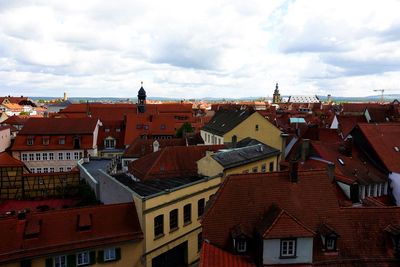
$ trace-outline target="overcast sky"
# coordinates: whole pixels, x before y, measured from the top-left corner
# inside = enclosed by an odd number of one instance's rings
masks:
[[[400,1],[392,0],[369,1],[343,0],[322,1],[318,0],[299,0],[295,1],[269,0],[208,1],[170,0],[150,1],[116,0],[20,1],[0,0],[0,95],[61,96],[65,90],[69,96],[98,96],[135,97],[142,81],[149,96],[172,97],[177,98],[271,96],[277,81],[282,95],[301,94],[311,94],[341,96],[363,96],[380,94],[372,90],[384,88],[388,94],[400,93]]]

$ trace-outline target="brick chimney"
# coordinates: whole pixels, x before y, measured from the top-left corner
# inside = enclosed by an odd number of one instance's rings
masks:
[[[295,183],[299,182],[298,181],[298,161],[292,160],[290,160],[289,165],[289,174],[290,182]]]

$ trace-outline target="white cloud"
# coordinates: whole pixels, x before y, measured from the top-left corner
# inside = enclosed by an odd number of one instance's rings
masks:
[[[142,79],[150,96],[162,96],[183,98],[200,97],[226,97],[271,96],[276,82],[280,82],[281,94],[325,94],[354,96],[371,95],[373,89],[385,87],[396,89],[400,71],[400,18],[396,13],[400,8],[400,2],[395,0],[373,1],[328,1],[308,0],[286,1],[282,0],[266,1],[261,0],[245,1],[185,1],[181,0],[161,1],[98,1],[94,0],[44,1],[0,1],[0,95],[17,94],[48,96],[60,96],[64,90],[71,96],[105,96],[134,97]]]

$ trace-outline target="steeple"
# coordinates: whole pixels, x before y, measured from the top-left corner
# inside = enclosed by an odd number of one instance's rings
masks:
[[[140,113],[144,113],[145,111],[146,93],[146,92],[143,87],[143,80],[141,83],[141,87],[138,92],[138,101],[137,106],[139,114]]]
[[[280,103],[281,100],[279,91],[278,87],[278,83],[276,83],[276,85],[273,96],[273,103],[276,104],[276,103]]]

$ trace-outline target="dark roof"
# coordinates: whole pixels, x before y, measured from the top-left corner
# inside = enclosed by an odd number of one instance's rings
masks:
[[[24,125],[23,129],[19,133],[19,135],[44,135],[77,134],[92,134],[97,126],[98,119],[94,118],[30,118]]]
[[[223,151],[217,152],[210,156],[214,159],[225,168],[230,168],[238,166],[266,158],[281,154],[279,150],[264,144],[257,144],[255,145]]]
[[[65,101],[54,103],[47,105],[50,107],[66,107],[72,104],[72,102],[68,100],[65,100]]]
[[[167,192],[176,188],[204,179],[206,177],[198,176],[191,176],[171,178],[159,179],[154,179],[142,181],[135,181],[127,175],[122,173],[123,174],[119,174],[112,176],[117,180],[141,196],[150,196],[159,193],[163,192]]]
[[[52,254],[91,248],[98,246],[107,246],[117,244],[121,242],[141,240],[143,236],[134,203],[123,203],[125,204],[104,205],[89,207],[77,208],[35,213],[26,213],[26,219],[18,219],[16,216],[0,220],[0,234],[2,242],[0,242],[0,263],[27,258],[47,256]],[[88,224],[90,228],[80,232],[78,225]],[[29,234],[36,236],[33,238],[29,238]]]
[[[203,126],[202,130],[221,136],[228,132],[234,128],[250,116],[254,111],[246,109],[247,110],[240,110],[236,109],[234,110],[219,110],[207,125]]]
[[[236,148],[238,148],[245,147],[259,144],[263,144],[263,145],[265,144],[255,139],[248,137],[247,137],[243,139],[238,142],[237,141]]]

